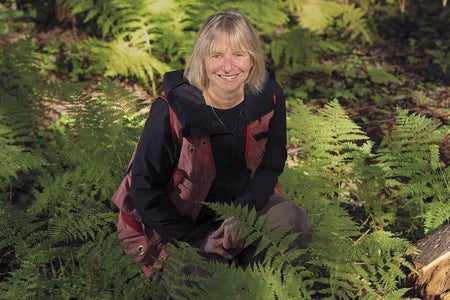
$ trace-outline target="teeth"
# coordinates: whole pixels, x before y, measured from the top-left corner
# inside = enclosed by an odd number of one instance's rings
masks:
[[[222,78],[228,79],[232,79],[237,76],[235,75],[221,75]]]

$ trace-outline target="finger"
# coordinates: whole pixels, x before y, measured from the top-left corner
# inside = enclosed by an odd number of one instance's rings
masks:
[[[239,248],[243,248],[245,243],[245,239],[240,239],[237,244],[238,249]]]
[[[223,241],[222,243],[222,247],[225,249],[230,249],[232,246],[232,244],[230,240],[230,236],[228,235],[224,235]]]
[[[217,252],[216,253],[227,259],[232,259],[235,257],[232,255],[228,252],[222,248],[219,248]]]
[[[233,245],[231,243],[232,241],[230,237],[232,231],[232,227],[230,225],[226,225],[222,227],[223,229],[223,242],[222,247],[225,249],[231,249],[229,248]]]
[[[214,239],[221,238],[224,236],[224,229],[223,227],[219,227],[218,229],[214,231],[210,234],[210,238]]]
[[[240,229],[232,228],[228,235],[224,237],[227,239],[228,248],[223,247],[226,249],[234,249],[240,247],[241,243],[242,245],[241,239],[238,239],[241,230]]]

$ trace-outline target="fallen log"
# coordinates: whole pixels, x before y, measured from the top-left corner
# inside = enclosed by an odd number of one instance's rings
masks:
[[[444,300],[450,300],[450,224],[447,224],[435,232],[418,242],[417,247],[421,250],[419,254],[413,256],[412,259],[417,271],[417,273],[413,276],[415,281],[416,289],[423,299],[430,300],[435,300],[439,299]]]

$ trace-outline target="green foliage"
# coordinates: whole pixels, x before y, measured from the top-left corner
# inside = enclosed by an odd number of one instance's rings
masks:
[[[276,26],[282,25],[287,19],[281,9],[273,9],[280,6],[277,0],[265,1],[261,5],[260,1],[233,2],[230,6],[229,1],[216,1],[201,3],[196,1],[136,0],[95,1],[61,0],[58,2],[70,8],[73,15],[80,16],[84,23],[96,21],[102,38],[91,37],[79,43],[79,51],[92,62],[88,71],[95,71],[113,77],[120,76],[135,77],[146,86],[151,86],[153,93],[156,93],[156,80],[170,69],[169,65],[178,66],[186,60],[192,46],[195,32],[208,15],[218,10],[229,8],[236,8],[247,14],[259,30],[268,33],[272,32]]]
[[[442,47],[441,43],[438,40],[436,43],[439,48],[444,48],[442,49],[432,50],[428,51],[432,58],[433,63],[434,63],[439,66],[444,74],[448,74],[447,73],[450,69],[450,62],[449,64],[450,59],[450,55],[448,49],[450,46],[445,47]]]
[[[354,247],[354,257],[355,261],[353,267],[363,283],[367,285],[361,290],[369,293],[368,298],[377,298],[378,294],[386,295],[387,298],[397,299],[400,295],[393,297],[400,292],[402,296],[406,291],[403,289],[398,290],[398,284],[400,280],[405,280],[406,276],[403,269],[413,270],[414,266],[404,258],[412,254],[417,253],[417,249],[413,246],[407,240],[393,236],[392,232],[380,231],[375,231],[366,237]]]
[[[341,27],[345,31],[344,35],[348,35],[351,40],[356,38],[362,35],[363,40],[371,44],[373,34],[369,28],[365,17],[365,13],[360,7],[356,7],[355,4],[345,3],[338,1],[300,1],[290,0],[292,1],[286,1],[287,8],[297,17],[302,28],[308,29],[314,32],[323,33],[330,29],[334,21],[338,20],[342,23]]]
[[[167,285],[166,289],[174,299],[280,299],[311,298],[311,293],[308,289],[312,282],[309,278],[311,274],[300,262],[301,256],[306,254],[306,250],[298,250],[288,251],[290,245],[297,236],[296,234],[287,234],[287,230],[281,230],[275,234],[270,234],[271,228],[271,222],[266,216],[256,217],[256,211],[224,204],[209,204],[220,216],[220,220],[232,217],[237,224],[246,228],[242,235],[247,235],[246,244],[252,244],[257,240],[259,241],[255,256],[264,251],[264,260],[256,262],[244,270],[241,266],[229,265],[229,263],[206,260],[191,247],[186,245],[177,249],[170,249],[169,255],[176,258],[160,262],[165,267]]]
[[[364,210],[375,228],[382,228],[402,232],[416,240],[426,233],[437,229],[449,220],[448,202],[450,198],[449,187],[449,170],[440,159],[438,144],[442,139],[444,130],[440,130],[429,118],[415,114],[408,115],[407,111],[399,110],[395,128],[375,151],[372,151],[372,143],[361,129],[348,118],[347,114],[335,100],[313,115],[310,108],[301,103],[291,109],[295,111],[289,118],[290,142],[295,145],[302,145],[302,155],[293,157],[290,164],[301,172],[299,180],[305,184],[301,193],[295,193],[303,199],[318,199],[324,195],[335,197],[343,204],[360,205]],[[310,178],[322,179],[322,183],[318,183]],[[438,214],[434,214],[439,208],[445,208]],[[295,185],[292,181],[288,185]]]
[[[386,137],[377,152],[377,164],[382,170],[386,196],[385,204],[389,205],[383,209],[388,214],[393,214],[401,230],[405,230],[414,236],[423,236],[424,221],[427,225],[426,231],[434,230],[450,219],[449,209],[441,211],[442,215],[438,218],[427,212],[427,208],[434,210],[442,203],[448,204],[450,194],[448,186],[449,176],[449,171],[440,160],[439,149],[437,144],[442,139],[442,135],[435,124],[429,119],[417,114],[408,115],[407,111],[399,110],[395,129]],[[441,222],[437,223],[440,218]],[[426,217],[432,219],[424,219]]]
[[[270,43],[270,56],[275,66],[284,66],[290,69],[292,73],[311,70],[316,71],[326,71],[326,69],[318,65],[316,59],[318,53],[328,50],[337,51],[337,44],[328,42],[327,43],[320,40],[309,31],[300,27],[295,27],[291,29],[286,29]]]
[[[254,211],[226,205],[212,205],[223,219],[231,216],[246,226],[247,244],[259,240],[257,252],[266,252],[265,259],[244,269],[239,266],[205,260],[194,248],[185,245],[169,250],[175,260],[162,261],[170,282],[153,282],[146,279],[132,257],[125,255],[115,232],[116,211],[109,199],[120,180],[143,124],[148,108],[142,108],[135,98],[106,79],[87,89],[85,85],[49,84],[41,75],[42,56],[36,56],[36,48],[31,41],[23,40],[0,49],[0,179],[0,279],[0,299],[48,298],[53,299],[125,298],[162,299],[172,296],[176,299],[217,299],[218,295],[234,299],[396,299],[404,297],[408,290],[403,285],[406,276],[413,268],[407,257],[416,250],[411,244],[415,239],[431,232],[449,221],[450,169],[441,162],[437,145],[445,131],[423,116],[399,110],[395,128],[374,151],[373,143],[336,100],[316,110],[295,100],[289,100],[289,142],[300,151],[291,156],[281,178],[285,195],[305,208],[313,220],[313,237],[308,249],[287,252],[289,244],[296,236],[282,230],[275,235],[269,235],[270,221],[263,217],[257,218]],[[181,65],[189,49],[195,31],[207,15],[219,9],[234,6],[247,14],[263,38],[272,42],[273,59],[277,66],[291,65],[289,72],[325,70],[314,66],[316,54],[322,51],[339,53],[336,42],[314,43],[318,38],[296,24],[292,26],[278,9],[286,9],[299,17],[304,11],[303,2],[295,9],[293,1],[272,1],[211,2],[182,1],[65,1],[84,22],[98,24],[99,36],[80,42],[81,52],[92,46],[94,68],[103,68],[113,75],[133,75],[152,85],[163,67]],[[359,61],[345,70],[347,84],[371,80],[356,98],[373,83],[389,86],[398,82],[386,73],[365,67],[364,62]],[[342,10],[339,23],[328,19],[321,31],[333,34],[350,24]],[[361,11],[350,5],[346,7],[357,24],[363,25]],[[179,272],[189,266],[208,272],[209,276],[197,276]],[[345,37],[364,36],[363,30],[352,26],[342,32]],[[319,89],[313,78],[302,89],[305,94]],[[56,120],[49,118],[55,106],[64,108]],[[109,56],[110,52],[121,62],[115,65]],[[134,62],[129,53],[140,59]]]
[[[301,172],[309,176],[321,178],[328,183],[327,187],[331,196],[336,193],[340,201],[351,201],[351,193],[355,186],[355,182],[365,176],[359,171],[358,166],[364,163],[365,159],[370,157],[371,148],[373,143],[369,141],[365,133],[352,121],[348,117],[346,113],[342,108],[337,101],[333,101],[317,114],[312,114],[310,108],[303,104],[299,104],[292,107],[295,113],[291,115],[289,120],[290,142],[295,145],[301,145],[308,154],[308,160],[300,160],[297,167],[301,168]]]
[[[13,182],[21,181],[20,177],[26,177],[35,170],[40,168],[47,164],[46,160],[37,153],[33,152],[32,148],[39,148],[42,143],[36,140],[40,133],[41,128],[38,122],[39,116],[43,114],[44,109],[39,103],[39,96],[38,92],[41,86],[34,76],[36,69],[33,63],[33,52],[28,51],[33,48],[30,43],[26,41],[20,41],[18,44],[5,46],[0,53],[0,76],[2,79],[0,82],[0,152],[2,159],[0,162],[0,179],[0,195],[6,199],[14,197],[10,192],[13,186]]]
[[[157,54],[159,50],[163,53],[164,49],[155,49],[154,42],[163,36],[170,36],[174,41],[178,40],[174,34],[183,22],[174,16],[180,15],[173,11],[176,6],[173,1],[148,1],[144,0],[136,1],[98,1],[94,4],[90,1],[80,1],[62,0],[58,2],[70,7],[73,15],[81,14],[85,16],[82,21],[86,23],[95,19],[103,39],[91,38],[80,43],[82,53],[92,61],[91,68],[109,76],[134,76],[147,86],[151,85],[155,92],[156,73],[162,74],[168,70],[168,66],[164,62]]]
[[[113,230],[116,216],[109,198],[120,180],[133,148],[145,116],[138,113],[139,105],[129,94],[108,82],[101,82],[96,91],[90,91],[90,96],[81,92],[80,86],[46,85],[42,91],[43,81],[38,76],[32,59],[27,60],[27,54],[34,55],[30,42],[22,41],[4,48],[0,53],[1,69],[5,79],[2,83],[1,116],[2,140],[8,145],[1,151],[17,149],[7,155],[7,169],[0,170],[0,177],[10,179],[8,186],[1,184],[0,235],[0,244],[2,279],[0,283],[1,299],[51,298],[49,299],[100,297],[118,299],[129,297],[148,299],[151,294],[150,281],[144,280],[140,269],[129,256],[125,256],[116,234]],[[38,101],[48,104],[59,105],[63,104],[69,108],[58,125],[50,125],[45,129],[46,135],[41,134],[45,107],[38,105]],[[14,159],[21,150],[23,157]],[[136,287],[129,291],[130,284]],[[45,143],[45,151],[40,150]],[[58,127],[58,131],[50,130]]]
[[[5,1],[10,3],[5,4],[4,0],[0,5],[0,35],[5,35],[10,34],[14,32],[21,31],[28,32],[34,29],[35,23],[31,20],[35,17],[37,13],[33,6],[29,4],[24,5],[19,9],[17,6],[17,1]]]
[[[323,53],[338,53],[342,51],[343,46],[340,40],[344,36],[350,40],[361,37],[370,44],[373,40],[374,32],[368,28],[366,15],[361,8],[357,7],[353,4],[347,4],[337,1],[285,1],[285,9],[292,18],[291,25],[282,27],[271,39],[270,47],[266,50],[273,61],[275,66],[282,66],[293,74],[307,71],[316,73],[321,72],[327,73],[331,71],[329,67],[318,63],[317,57]],[[328,40],[321,37],[325,34],[329,35]],[[339,19],[339,25],[333,21]],[[334,34],[333,30],[341,32]]]
[[[403,111],[399,111],[396,128],[376,151],[372,151],[372,144],[358,126],[352,122],[337,101],[333,101],[315,113],[304,104],[294,105],[288,118],[290,143],[301,146],[300,151],[287,163],[290,167],[283,176],[285,191],[290,198],[295,200],[307,209],[313,220],[312,260],[307,262],[328,276],[316,278],[321,287],[317,293],[340,298],[375,298],[381,294],[389,298],[404,294],[406,290],[397,290],[400,282],[405,279],[404,268],[413,270],[406,257],[414,252],[415,248],[406,239],[397,237],[382,228],[404,231],[407,227],[410,234],[421,235],[420,228],[426,215],[428,227],[433,223],[435,229],[448,222],[448,213],[441,214],[442,218],[432,217],[438,207],[448,206],[448,171],[444,172],[435,144],[443,136],[430,119]],[[360,207],[365,213],[360,219],[352,220],[345,208],[349,206],[355,208]],[[359,222],[367,232],[362,235],[355,220]],[[389,193],[393,198],[389,198],[382,193]],[[397,179],[394,186],[392,176]]]
[[[156,81],[169,69],[183,67],[190,53],[196,32],[207,17],[215,11],[233,8],[245,14],[262,38],[268,42],[266,50],[276,66],[284,65],[290,67],[293,74],[304,70],[323,71],[324,67],[319,67],[316,60],[317,55],[326,51],[339,52],[340,47],[336,40],[344,38],[351,40],[361,37],[365,41],[372,42],[374,34],[367,25],[366,12],[353,4],[347,4],[337,1],[308,1],[304,2],[271,0],[259,1],[227,1],[223,0],[203,1],[186,1],[172,0],[168,1],[134,0],[97,1],[59,0],[57,4],[67,6],[82,24],[95,24],[98,32],[92,32],[88,38],[79,42],[71,51],[89,59],[89,66],[84,68],[86,73],[98,73],[113,77],[122,76],[133,77],[146,86],[151,87],[154,94],[157,90]],[[68,54],[74,64],[74,78],[78,77],[83,68],[78,68],[77,64],[82,60],[79,56],[74,60],[73,54]],[[333,22],[337,17],[340,21],[339,33],[333,33],[333,29],[338,26]],[[336,38],[325,41],[319,37],[325,33]]]
[[[370,78],[372,82],[379,84],[387,85],[391,83],[400,84],[401,84],[401,82],[398,78],[384,70],[373,67],[367,67],[368,75]]]

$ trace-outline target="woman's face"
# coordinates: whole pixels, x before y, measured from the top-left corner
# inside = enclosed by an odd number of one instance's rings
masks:
[[[219,97],[232,96],[243,92],[245,83],[249,75],[250,70],[253,65],[251,58],[247,52],[241,49],[236,49],[230,44],[228,34],[222,32],[217,37],[215,46],[204,61],[206,72],[209,82],[208,91]]]

